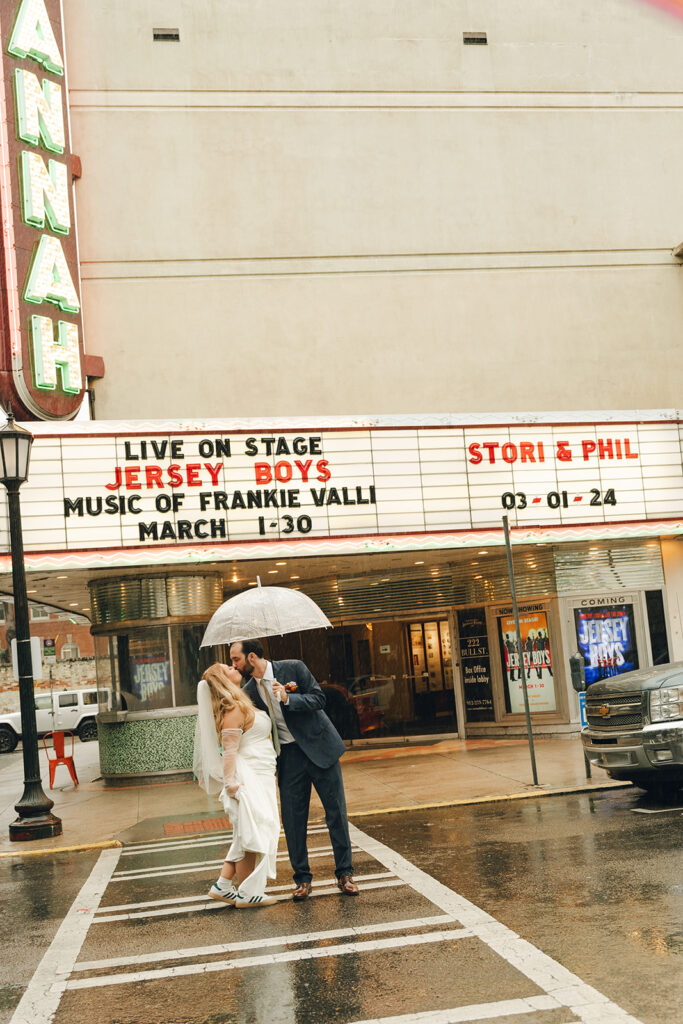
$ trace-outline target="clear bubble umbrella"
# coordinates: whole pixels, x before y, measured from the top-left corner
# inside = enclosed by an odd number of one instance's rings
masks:
[[[281,635],[318,628],[331,628],[332,624],[318,606],[306,595],[298,590],[274,586],[262,587],[259,578],[257,587],[239,593],[222,604],[214,614],[209,622],[200,646],[205,647],[276,635]]]

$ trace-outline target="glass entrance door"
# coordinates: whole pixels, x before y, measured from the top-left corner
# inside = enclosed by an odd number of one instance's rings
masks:
[[[412,693],[414,713],[412,721],[406,724],[406,732],[417,734],[421,732],[450,732],[457,729],[453,683],[453,672],[450,630],[447,620],[434,620],[425,622],[410,623],[407,628],[408,659],[409,670],[405,678]]]

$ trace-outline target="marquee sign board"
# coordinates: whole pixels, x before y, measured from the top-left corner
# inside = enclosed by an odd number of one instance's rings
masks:
[[[80,425],[65,426],[59,434],[38,433],[33,448],[29,481],[21,488],[25,549],[47,551],[216,544],[231,542],[434,533],[500,528],[502,515],[508,513],[512,527],[612,524],[680,519],[683,511],[682,427],[679,421],[570,425],[458,426],[264,431],[257,428],[228,432],[185,424],[179,433],[140,433],[114,424]]]
[[[1,264],[2,313],[0,321],[0,402],[10,402],[17,418],[57,420],[72,418],[81,406],[85,385],[79,269],[73,194],[61,0],[0,0],[0,35],[2,46],[2,67],[0,77],[0,216],[2,227]]]

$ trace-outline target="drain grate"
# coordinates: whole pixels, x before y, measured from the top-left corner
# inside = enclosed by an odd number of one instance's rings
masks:
[[[230,820],[226,817],[183,822],[175,822],[167,823],[163,826],[165,835],[181,835],[191,833],[218,831],[232,828]]]

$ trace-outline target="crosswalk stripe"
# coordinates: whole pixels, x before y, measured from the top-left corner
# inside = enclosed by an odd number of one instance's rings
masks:
[[[302,944],[383,932],[402,931],[455,923],[449,915],[439,914],[431,917],[410,919],[315,932],[298,933],[281,936],[271,936],[254,940],[135,955],[76,963],[73,972],[81,972],[105,969],[136,964],[162,962],[238,952],[271,946]]]
[[[104,906],[99,907],[97,914],[110,913],[118,911],[129,911],[151,907],[156,907],[193,902],[206,901],[206,891],[199,894],[188,896],[174,897],[148,901]],[[379,873],[354,876],[356,882],[389,877],[393,877],[393,873],[388,871]],[[292,891],[292,882],[283,885],[275,886],[268,886],[266,892],[271,893],[288,890]],[[325,886],[337,883],[335,878],[316,880],[316,886]]]
[[[494,1019],[548,1010],[558,1009],[562,1006],[551,996],[535,996],[530,998],[505,1000],[480,1004],[474,1004],[442,1010],[420,1012],[353,1022],[351,1024],[468,1024],[479,1020]]]
[[[60,991],[94,988],[116,985],[129,984],[165,978],[218,972],[290,962],[347,955],[357,953],[369,953],[409,946],[425,945],[457,940],[471,936],[471,932],[464,928],[452,928],[447,930],[415,935],[403,935],[375,940],[352,942],[339,945],[271,953],[259,956],[242,957],[232,960],[213,961],[196,964],[187,964],[169,968],[99,976],[62,982],[52,988]]]
[[[132,881],[163,877],[172,875],[193,873],[197,871],[206,871],[210,867],[214,868],[225,863],[223,859],[189,862],[169,868],[158,867],[151,869],[138,869],[128,872],[120,872],[113,876],[111,882]],[[309,851],[309,859],[330,855],[333,851],[331,846],[319,848]],[[276,861],[285,861],[289,859],[287,853],[282,852],[277,855]]]
[[[205,903],[194,903],[178,907],[164,908],[144,912],[95,917],[92,924],[167,916],[178,914],[214,910],[226,909],[227,904],[212,900]],[[405,884],[399,879],[387,879],[389,880],[370,883],[362,886],[363,890],[401,886]],[[330,895],[339,895],[339,890],[336,885],[330,888],[315,890],[315,898]],[[274,896],[277,900],[283,902],[291,900],[291,887],[290,891],[280,896]]]
[[[180,838],[175,840],[161,839],[138,844],[132,843],[127,845],[122,851],[121,856],[132,856],[141,855],[148,852],[160,853],[175,849],[190,848],[198,846],[215,844],[231,840],[233,834],[231,829],[194,837]],[[313,836],[328,832],[326,825],[310,827],[307,831],[307,836]],[[284,839],[284,831],[281,829],[280,836]]]

